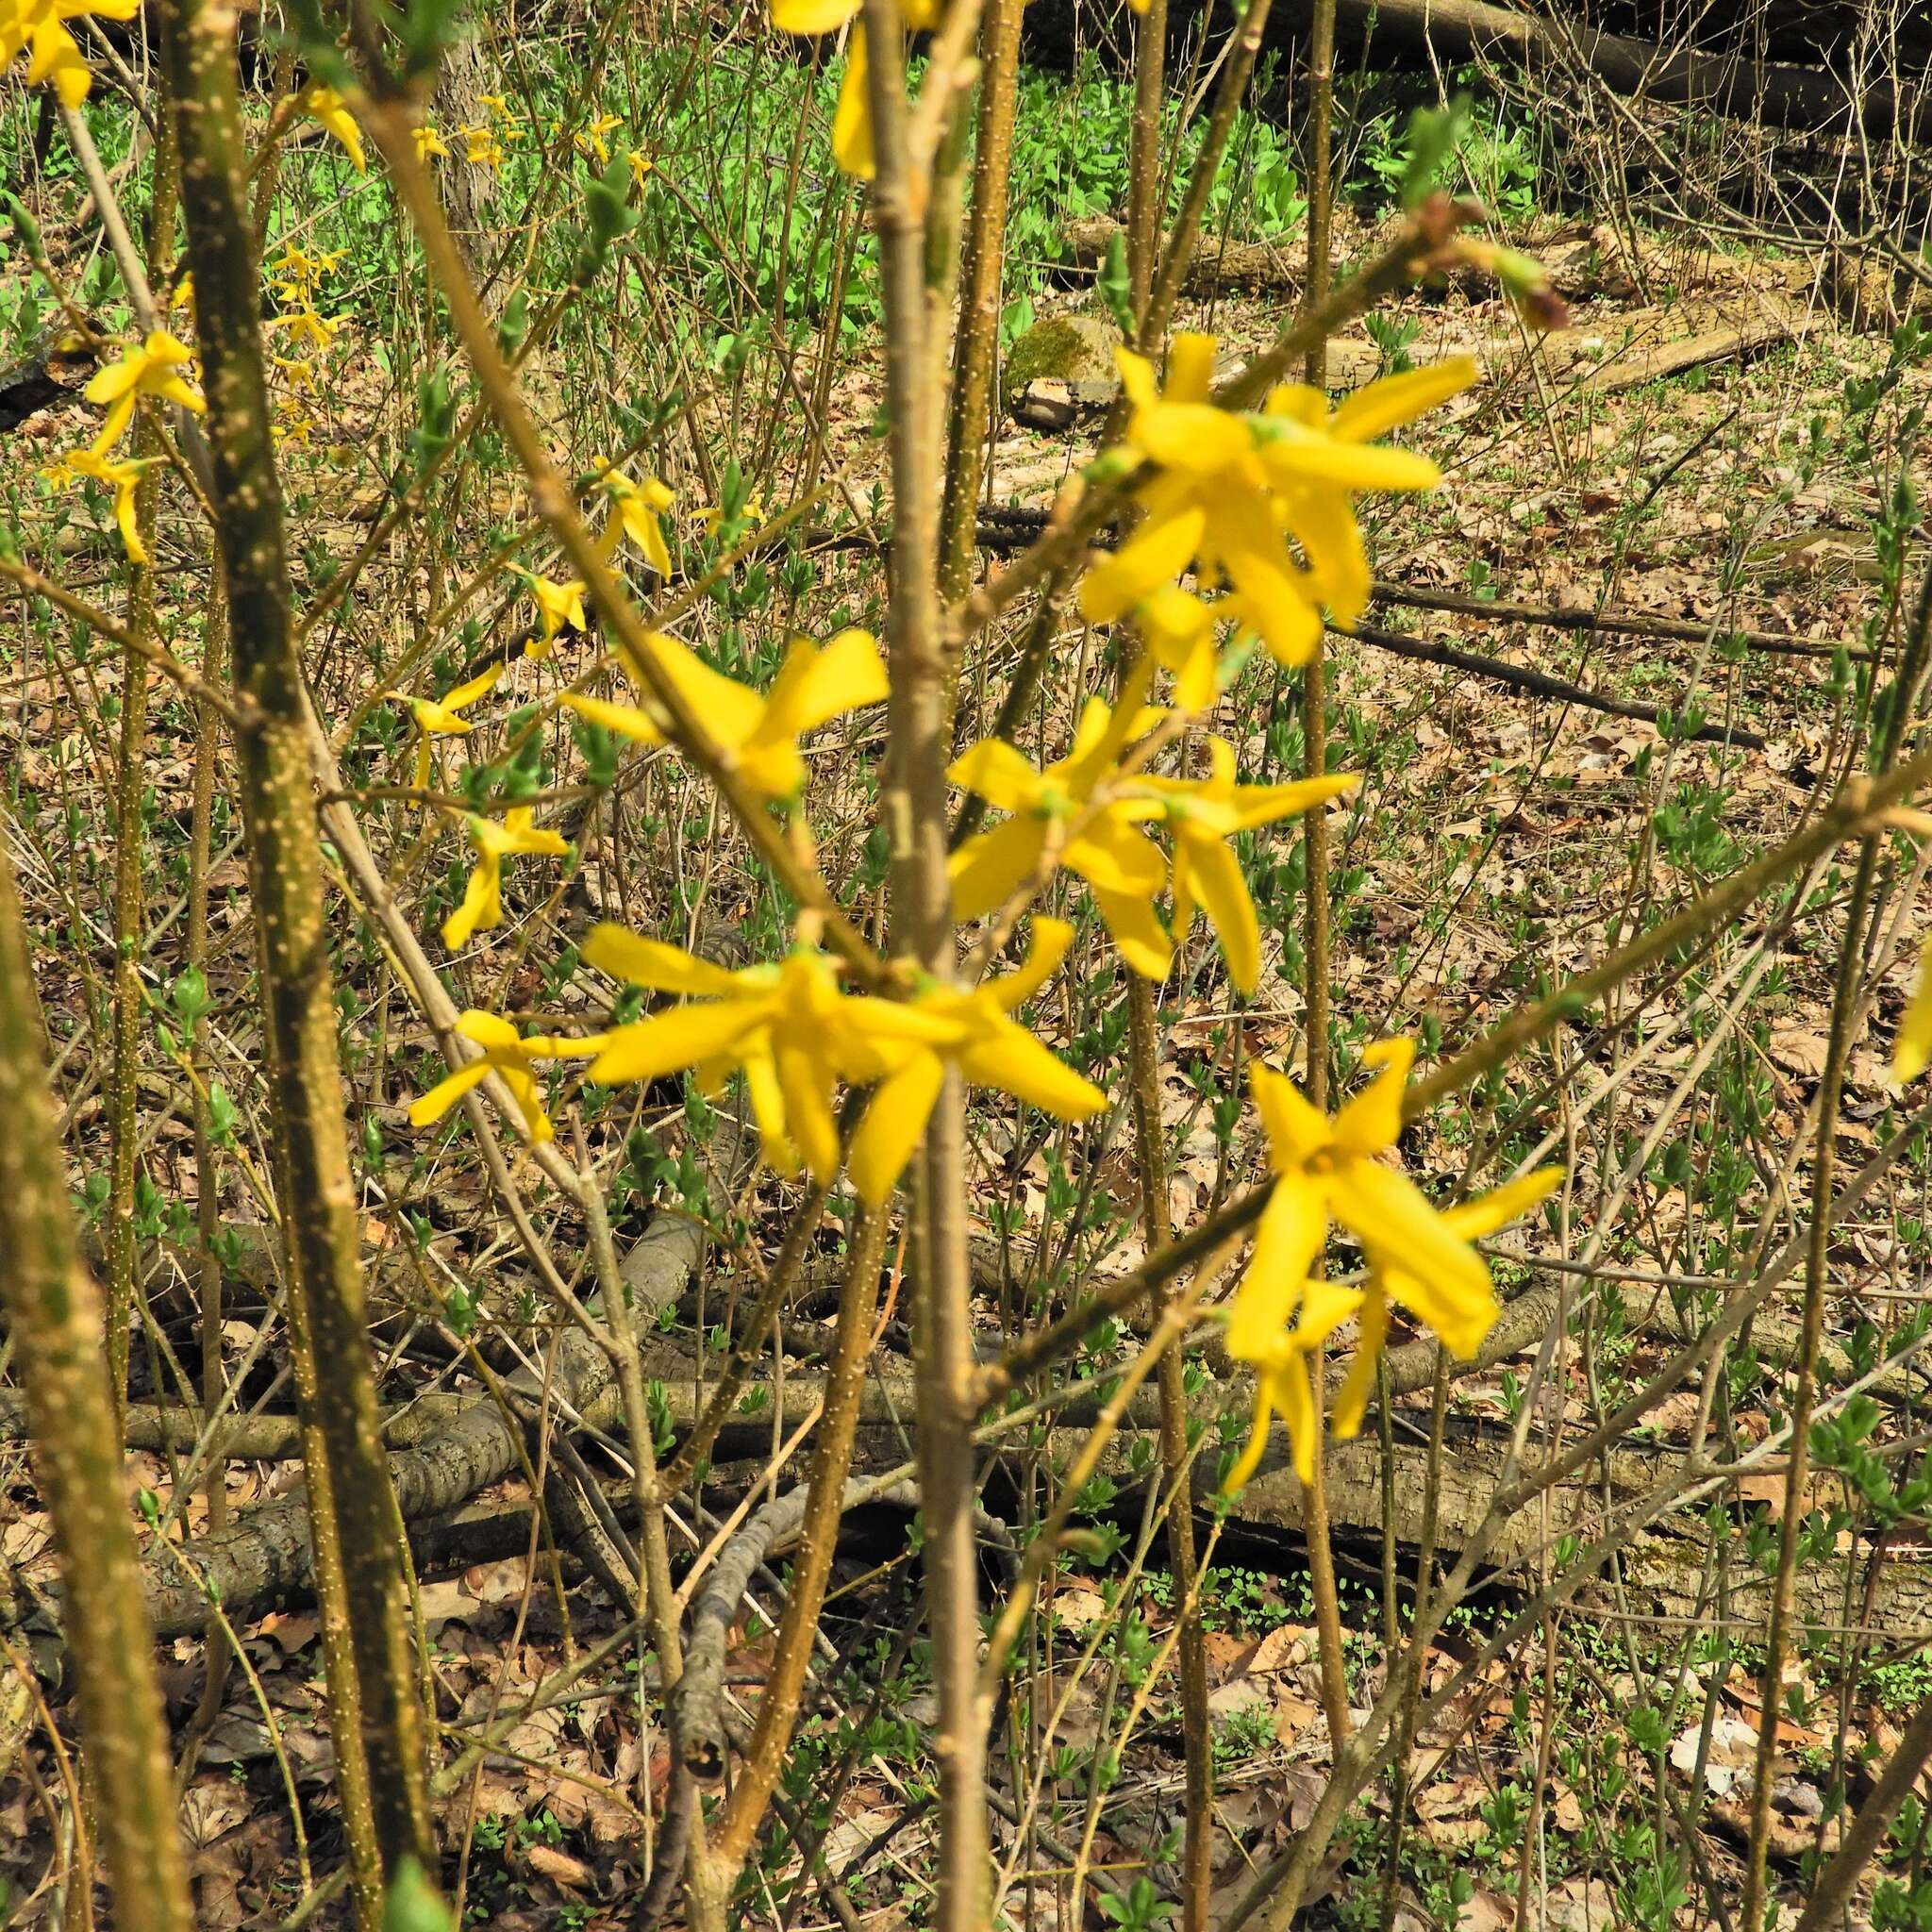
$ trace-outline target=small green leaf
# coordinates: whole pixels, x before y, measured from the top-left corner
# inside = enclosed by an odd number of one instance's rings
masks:
[[[397,1866],[395,1877],[388,1888],[384,1898],[383,1932],[454,1932],[454,1921],[439,1891],[414,1858],[405,1857]]]

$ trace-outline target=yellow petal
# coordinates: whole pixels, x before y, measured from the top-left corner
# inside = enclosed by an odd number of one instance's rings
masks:
[[[1004,1022],[961,1053],[959,1064],[966,1077],[977,1085],[994,1087],[1061,1120],[1088,1118],[1106,1105],[1104,1092],[1064,1064],[1028,1032],[1012,1022]]]
[[[1235,822],[1240,829],[1250,829],[1301,813],[1358,788],[1360,774],[1340,774],[1276,786],[1240,788],[1235,796]]]
[[[664,734],[647,713],[637,708],[577,693],[564,692],[558,697],[561,705],[590,722],[617,735],[646,745],[659,745],[666,741]]]
[[[948,863],[956,919],[974,920],[1001,906],[1038,871],[1046,829],[1042,821],[1017,817],[968,841],[952,854]]]
[[[1255,447],[1255,432],[1244,418],[1204,403],[1195,404],[1163,401],[1137,412],[1132,425],[1133,442],[1146,457],[1173,472],[1208,479],[1250,455]]]
[[[717,997],[737,995],[743,991],[734,974],[669,944],[649,940],[612,924],[602,922],[591,928],[582,943],[581,957],[594,968],[615,977],[658,991]]]
[[[1388,1304],[1379,1280],[1374,1280],[1364,1296],[1360,1307],[1357,1346],[1335,1405],[1332,1425],[1339,1440],[1350,1440],[1357,1433],[1376,1380],[1376,1366],[1385,1343],[1388,1326]]]
[[[1318,491],[1296,491],[1287,498],[1289,522],[1310,563],[1316,591],[1341,625],[1354,624],[1366,607],[1372,591],[1372,577],[1357,519],[1347,499]]]
[[[1272,1410],[1268,1379],[1264,1377],[1257,1381],[1248,1441],[1222,1484],[1224,1493],[1231,1493],[1241,1489],[1251,1478],[1266,1448],[1268,1424]]]
[[[868,59],[865,30],[862,24],[855,26],[849,40],[847,66],[835,110],[832,131],[832,149],[836,163],[842,172],[858,179],[871,180],[876,172],[868,92]]]
[[[991,991],[998,1005],[1008,1013],[1015,1010],[1038,991],[1055,972],[1074,939],[1074,928],[1069,923],[1044,915],[1034,916],[1029,951],[1024,966],[993,982]]]
[[[846,711],[883,701],[889,693],[887,675],[874,637],[861,629],[847,628],[819,647],[805,638],[794,639],[767,699],[765,715],[757,736],[792,740]]]
[[[554,1139],[554,1128],[544,1110],[536,1081],[525,1064],[512,1062],[498,1069],[521,1113],[527,1133],[533,1144],[541,1144]]]
[[[1249,1267],[1234,1302],[1226,1330],[1226,1348],[1236,1358],[1254,1362],[1271,1359],[1305,1291],[1309,1270],[1327,1239],[1328,1214],[1324,1191],[1316,1183],[1297,1172],[1279,1178],[1262,1213]]]
[[[408,1112],[408,1123],[418,1127],[430,1124],[441,1119],[463,1094],[481,1082],[491,1069],[487,1059],[478,1058],[451,1072],[447,1076],[411,1103]]]
[[[1932,1060],[1932,940],[1928,940],[1922,954],[1914,989],[1900,1025],[1894,1046],[1892,1075],[1901,1085],[1916,1078]]]
[[[748,741],[763,716],[764,701],[758,693],[709,666],[679,640],[666,633],[649,633],[650,664],[722,742],[736,747]],[[647,692],[655,689],[642,665],[625,652],[625,664]]]
[[[1042,790],[1042,776],[1020,752],[1001,739],[987,739],[975,744],[953,762],[947,775],[955,785],[976,793],[996,808],[1016,813],[1031,809]]]
[[[836,30],[859,12],[862,0],[772,0],[771,12],[772,24],[781,31],[800,36],[820,36]]]
[[[1319,1421],[1306,1359],[1298,1356],[1271,1374],[1271,1395],[1282,1412],[1284,1425],[1290,1437],[1292,1464],[1299,1481],[1305,1486],[1312,1482],[1319,1432]]]
[[[1382,1069],[1371,1085],[1341,1109],[1334,1121],[1334,1141],[1345,1153],[1366,1158],[1394,1145],[1402,1125],[1402,1101],[1415,1052],[1413,1041],[1400,1035],[1372,1044],[1362,1055],[1364,1066]]]
[[[1350,395],[1338,408],[1329,422],[1329,434],[1365,442],[1420,416],[1473,385],[1481,376],[1480,365],[1470,356],[1456,356],[1426,367],[1381,378]]]
[[[944,1065],[935,1054],[919,1053],[877,1087],[851,1145],[847,1167],[854,1186],[868,1207],[884,1206],[917,1146],[944,1081]]]
[[[1211,334],[1185,330],[1174,335],[1169,351],[1164,399],[1174,404],[1207,404],[1211,396],[1217,339]]]
[[[1083,583],[1080,595],[1081,610],[1091,623],[1113,623],[1159,590],[1169,587],[1195,557],[1208,524],[1207,510],[1197,507],[1142,530],[1112,556],[1095,566]]]
[[[1312,1106],[1285,1075],[1258,1061],[1250,1062],[1250,1088],[1263,1122],[1277,1174],[1298,1169],[1313,1155],[1330,1145],[1333,1134],[1327,1118]]]
[[[1098,814],[1083,833],[1064,847],[1061,860],[1100,891],[1151,895],[1158,892],[1167,874],[1167,862],[1158,846],[1132,826],[1124,811],[1110,808]]]
[[[835,1177],[839,1165],[839,1134],[830,1103],[833,1077],[823,1059],[799,1042],[782,1037],[774,1057],[778,1083],[784,1096],[790,1140],[796,1145],[813,1177],[824,1185]]]
[[[515,1024],[501,1016],[485,1010],[473,1008],[463,1011],[454,1028],[461,1036],[487,1049],[514,1049],[522,1044]]]
[[[460,904],[444,922],[441,935],[446,948],[453,952],[462,949],[479,927],[486,929],[498,925],[502,920],[499,861],[487,848],[470,874]]]
[[[142,541],[138,525],[135,477],[125,477],[116,482],[114,496],[114,512],[126,555],[130,562],[138,566],[145,566],[151,559]]]
[[[484,673],[446,693],[439,703],[449,711],[458,711],[491,691],[503,675],[506,667],[500,662],[488,668]]]
[[[1341,1162],[1329,1185],[1332,1210],[1360,1243],[1372,1265],[1382,1273],[1388,1291],[1421,1316],[1457,1357],[1472,1356],[1496,1317],[1497,1304],[1488,1270],[1479,1255],[1446,1224],[1407,1176],[1369,1159]]]
[[[1560,1185],[1564,1172],[1559,1168],[1545,1168],[1515,1178],[1470,1201],[1460,1203],[1442,1211],[1441,1219],[1463,1240],[1473,1240],[1497,1232],[1536,1207]]]
[[[1363,1291],[1325,1279],[1307,1282],[1292,1339],[1297,1348],[1310,1350],[1326,1341],[1336,1328],[1358,1311],[1364,1300]]]
[[[1314,483],[1354,491],[1414,491],[1432,488],[1441,480],[1439,468],[1425,457],[1401,449],[1340,441],[1318,432],[1302,432],[1297,425],[1283,424],[1256,446],[1263,468],[1279,488]]]
[[[728,1051],[758,1022],[758,1011],[750,1002],[730,1000],[682,1007],[616,1029],[588,1071],[591,1079],[608,1085],[654,1079]]]
[[[1191,889],[1218,934],[1231,983],[1243,994],[1252,994],[1258,981],[1260,963],[1260,933],[1255,908],[1236,855],[1230,846],[1215,838],[1185,841]],[[1177,898],[1180,866],[1175,867]]]
[[[1173,944],[1166,931],[1160,924],[1150,894],[1132,891],[1115,891],[1091,886],[1095,903],[1125,963],[1143,977],[1158,982],[1165,977],[1172,961]]]

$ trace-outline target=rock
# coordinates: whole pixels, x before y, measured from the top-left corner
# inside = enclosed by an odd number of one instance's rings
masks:
[[[1119,381],[1114,357],[1124,339],[1111,320],[1096,314],[1081,312],[1046,318],[1034,324],[1016,340],[1006,360],[1002,383],[1002,405],[1009,413],[1027,388],[1046,377],[1068,387],[1068,400],[1088,401],[1087,391],[1103,403],[1118,391]]]

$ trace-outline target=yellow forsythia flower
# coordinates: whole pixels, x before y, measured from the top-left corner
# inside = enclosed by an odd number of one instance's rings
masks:
[[[835,160],[841,171],[859,179],[871,179],[876,171],[868,92],[868,58],[865,29],[861,22],[854,26],[848,44],[848,61],[834,116],[832,142]],[[859,13],[863,0],[772,0],[773,25],[795,36],[815,37],[836,31]],[[939,25],[943,0],[905,0],[901,12],[908,28],[927,29]]]
[[[266,331],[286,329],[296,341],[304,345],[313,354],[326,351],[348,320],[346,314],[325,319],[306,298],[291,313],[269,319],[263,325]]]
[[[675,493],[656,477],[635,480],[608,462],[599,462],[601,474],[598,487],[612,498],[613,510],[600,540],[606,556],[612,554],[621,536],[628,537],[658,577],[668,580],[673,571],[659,518],[675,505]]]
[[[1380,1303],[1368,1318],[1363,1292],[1309,1277],[1334,1223],[1341,1223],[1362,1247],[1379,1296],[1394,1296],[1419,1316],[1457,1357],[1474,1355],[1499,1311],[1488,1267],[1468,1240],[1529,1207],[1556,1178],[1540,1174],[1487,1199],[1506,1211],[1485,1216],[1485,1202],[1466,1204],[1460,1223],[1434,1209],[1409,1178],[1381,1158],[1393,1151],[1402,1124],[1402,1098],[1415,1049],[1409,1040],[1393,1038],[1371,1048],[1364,1058],[1380,1074],[1331,1120],[1313,1108],[1286,1077],[1258,1064],[1250,1071],[1253,1089],[1268,1137],[1274,1186],[1257,1230],[1253,1256],[1228,1321],[1228,1352],[1258,1372],[1252,1437],[1225,1485],[1236,1489],[1251,1475],[1263,1451],[1269,1416],[1278,1410],[1288,1426],[1296,1473],[1306,1482],[1312,1476],[1317,1411],[1306,1357],[1343,1319],[1365,1310],[1363,1348],[1352,1372],[1345,1418],[1358,1424],[1386,1317]]]
[[[566,627],[580,633],[590,626],[583,601],[587,586],[582,579],[551,580],[527,572],[521,572],[538,607],[540,633],[526,647],[526,656],[540,660],[549,655],[558,633]]]
[[[1070,755],[1040,771],[1005,740],[983,740],[954,763],[949,777],[1012,816],[997,826],[964,841],[949,859],[956,917],[969,921],[991,911],[1040,873],[1051,838],[1064,824],[1087,814],[1095,791],[1109,777],[1128,739],[1143,734],[1161,714],[1140,708],[1136,691],[1145,687],[1140,678],[1118,708],[1089,699]],[[1129,790],[1105,803],[1055,853],[1058,861],[1085,880],[1123,956],[1134,970],[1152,979],[1165,975],[1173,946],[1153,908],[1168,872],[1165,856],[1137,826],[1164,813],[1159,800]]]
[[[831,1097],[838,1079],[871,1081],[886,1077],[908,1040],[935,1030],[908,1009],[884,1001],[853,999],[841,991],[830,958],[799,948],[779,962],[732,972],[606,923],[591,929],[581,957],[610,975],[660,991],[691,995],[693,1002],[612,1030],[588,1075],[608,1085],[650,1080],[683,1068],[694,1068],[701,1091],[715,1094],[731,1070],[742,1069],[766,1159],[780,1174],[794,1174],[802,1164],[821,1182],[829,1183],[837,1172],[840,1147]]]
[[[422,162],[431,157],[448,158],[450,150],[439,132],[431,124],[422,123],[411,129],[411,136],[417,159]]]
[[[101,432],[92,446],[94,455],[104,455],[118,442],[131,421],[138,398],[143,395],[170,401],[198,414],[206,408],[204,398],[176,373],[192,359],[191,351],[166,329],[150,330],[142,343],[126,345],[117,362],[96,372],[82,391],[89,402],[108,406]]]
[[[1914,988],[1895,1041],[1892,1068],[1893,1078],[1902,1085],[1917,1077],[1932,1060],[1932,941],[1928,941],[1922,954]]]
[[[420,791],[429,783],[431,760],[431,738],[440,735],[467,735],[475,726],[459,713],[495,688],[506,667],[497,663],[475,678],[452,690],[440,700],[422,699],[395,690],[386,694],[408,704],[419,733],[414,785]]]
[[[1031,952],[1023,969],[971,990],[935,987],[921,992],[906,1010],[935,1024],[932,1037],[885,1048],[900,1062],[875,1091],[850,1150],[849,1167],[854,1186],[868,1206],[883,1206],[910,1158],[939,1095],[948,1063],[957,1065],[967,1081],[998,1089],[1061,1119],[1083,1119],[1106,1106],[1103,1091],[1067,1067],[1011,1016],[1054,973],[1074,936],[1072,926],[1043,916],[1035,920]],[[875,1007],[885,1003],[868,999],[855,1004]]]
[[[649,176],[654,171],[655,163],[651,157],[640,150],[630,148],[627,152],[628,166],[636,188],[641,192]]]
[[[485,1049],[411,1103],[408,1117],[412,1126],[428,1126],[442,1118],[463,1094],[493,1072],[500,1073],[517,1104],[531,1141],[541,1143],[554,1140],[554,1129],[542,1106],[532,1067],[533,1061],[592,1057],[604,1045],[601,1035],[575,1039],[521,1037],[510,1021],[486,1011],[468,1009],[458,1018],[455,1031]]]
[[[886,672],[871,634],[848,628],[821,645],[805,637],[794,638],[769,693],[763,695],[712,669],[678,640],[658,632],[649,636],[654,661],[705,724],[712,740],[740,777],[767,799],[791,800],[803,789],[807,771],[797,744],[800,737],[843,712],[883,701],[889,691]],[[566,692],[560,702],[591,722],[642,744],[666,742],[665,725],[656,711]],[[645,682],[633,665],[634,680]]]
[[[299,110],[316,121],[342,145],[358,174],[366,172],[366,164],[359,128],[348,109],[343,96],[334,88],[316,82],[305,89],[298,98]]]
[[[507,158],[506,152],[492,128],[486,125],[465,124],[457,128],[458,135],[465,143],[464,158],[470,163],[487,166],[493,172],[499,172]]]
[[[25,79],[29,86],[50,81],[63,106],[77,109],[91,90],[92,74],[65,23],[89,16],[125,21],[134,19],[141,10],[140,0],[0,0],[0,71],[4,71],[24,48],[29,55]]]
[[[579,153],[593,154],[600,165],[608,165],[611,155],[605,136],[622,125],[621,118],[614,114],[607,112],[596,117],[581,130],[573,135],[573,143]]]
[[[151,560],[140,538],[136,516],[136,492],[141,477],[163,458],[112,459],[91,449],[75,451],[60,460],[72,476],[89,478],[112,490],[113,511],[127,557],[132,563],[144,566]]]
[[[1330,413],[1321,392],[1302,385],[1277,386],[1259,415],[1221,409],[1211,400],[1215,338],[1184,333],[1174,340],[1164,389],[1146,359],[1123,349],[1116,355],[1131,410],[1125,447],[1160,470],[1137,494],[1146,517],[1123,549],[1096,564],[1082,587],[1082,611],[1095,624],[1116,621],[1168,586],[1191,561],[1205,588],[1228,587],[1224,611],[1256,632],[1280,662],[1305,662],[1320,639],[1322,604],[1343,625],[1355,621],[1367,602],[1372,583],[1351,499],[1358,490],[1417,491],[1441,480],[1436,465],[1414,452],[1374,446],[1371,441],[1466,388],[1478,373],[1473,358],[1460,358],[1368,385]],[[1307,561],[1304,569],[1289,552],[1291,535]]]
[[[1212,735],[1208,741],[1211,775],[1199,781],[1149,776],[1136,785],[1160,802],[1174,840],[1173,939],[1177,942],[1186,937],[1197,907],[1205,912],[1218,934],[1231,982],[1243,993],[1253,993],[1260,972],[1259,923],[1232,841],[1236,835],[1316,808],[1359,784],[1357,775],[1341,774],[1273,786],[1243,786],[1236,783],[1236,754],[1225,739]]]
[[[534,827],[532,807],[509,808],[503,825],[472,814],[467,820],[468,834],[479,856],[470,875],[461,904],[445,921],[441,932],[445,946],[454,953],[465,945],[476,930],[495,927],[502,923],[501,868],[504,858],[516,854],[565,855],[571,848],[558,833]]]
[[[1430,1319],[1425,1312],[1433,1304],[1428,1282],[1395,1262],[1374,1269],[1360,1306],[1357,1349],[1335,1406],[1334,1425],[1338,1439],[1350,1440],[1359,1429],[1375,1379],[1375,1365],[1386,1339],[1389,1302],[1391,1298]],[[1438,1220],[1453,1235],[1467,1242],[1496,1232],[1537,1206],[1560,1182],[1561,1171],[1550,1169],[1523,1175],[1475,1199],[1441,1210]],[[1475,1334],[1466,1353],[1474,1353],[1482,1337]]]

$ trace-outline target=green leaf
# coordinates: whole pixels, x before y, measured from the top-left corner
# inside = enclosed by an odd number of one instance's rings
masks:
[[[1439,108],[1418,108],[1411,115],[1407,131],[1407,150],[1398,193],[1405,208],[1414,209],[1435,190],[1439,173],[1456,151],[1469,120],[1470,108],[1467,96],[1458,96],[1446,107]]]
[[[383,1932],[455,1932],[453,1918],[440,1893],[414,1858],[405,1857],[397,1866],[395,1877],[388,1888],[384,1897]]]
[[[1132,341],[1135,326],[1124,236],[1122,230],[1116,229],[1110,239],[1107,258],[1096,280],[1096,291],[1125,339]]]

